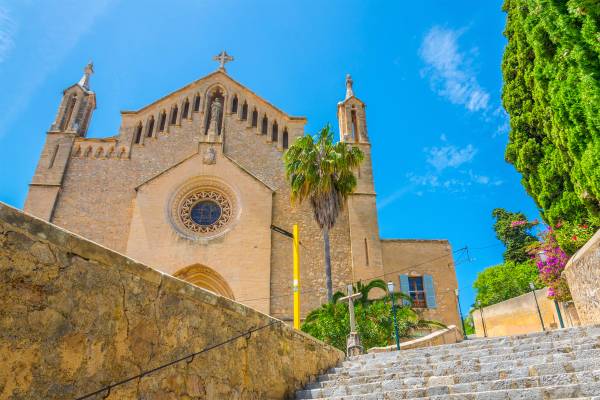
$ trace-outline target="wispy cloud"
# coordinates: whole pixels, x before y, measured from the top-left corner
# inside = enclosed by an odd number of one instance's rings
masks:
[[[391,194],[382,198],[381,200],[377,202],[377,209],[380,210],[384,208],[393,203],[401,198],[405,195],[411,192],[415,185],[414,184],[410,184],[397,190]]]
[[[31,51],[29,56],[37,61],[26,65],[22,68],[22,75],[27,77],[19,87],[17,93],[0,115],[0,137],[10,131],[10,126],[25,110],[29,103],[31,97],[40,85],[44,83],[48,75],[63,62],[64,58],[78,45],[82,37],[89,32],[99,17],[104,14],[111,5],[118,0],[96,0],[92,2],[86,3],[86,12],[81,13],[81,2],[77,0],[65,0],[59,9],[50,3],[35,3],[36,13],[43,21],[53,21],[49,24],[37,23],[36,32],[38,36],[38,45]],[[12,36],[8,35],[10,46],[14,47]],[[88,60],[87,58],[82,61],[82,68]],[[0,23],[0,32],[3,32],[3,23]],[[80,76],[73,76],[74,83]],[[14,25],[19,21],[7,23]],[[77,14],[77,18],[72,17]]]
[[[0,63],[3,63],[6,59],[11,51],[14,47],[14,35],[16,27],[15,23],[11,17],[8,10],[0,5]]]
[[[456,168],[463,164],[471,161],[477,153],[477,149],[473,145],[469,144],[463,148],[458,148],[453,145],[448,145],[440,147],[425,148],[424,150],[427,154],[426,162],[433,166],[434,166],[437,171],[441,171],[449,167]]]
[[[424,74],[429,77],[433,89],[440,95],[449,99],[452,103],[462,105],[470,111],[487,110],[490,99],[489,93],[481,87],[470,67],[474,60],[467,54],[459,49],[458,40],[462,32],[438,26],[434,26],[426,35],[420,49],[420,55],[426,64]]]

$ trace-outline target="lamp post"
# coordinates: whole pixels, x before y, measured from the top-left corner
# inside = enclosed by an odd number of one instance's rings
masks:
[[[479,308],[482,325],[484,333],[484,337],[487,337],[487,332],[485,323],[484,319],[483,312],[481,305],[481,303],[478,299],[477,304],[478,308]]]
[[[395,303],[394,292],[394,284],[391,280],[387,284],[388,290],[390,297],[392,305],[392,309],[394,325],[395,333],[396,344],[397,350],[400,350],[400,343],[398,326],[397,321],[397,312]]]
[[[543,331],[545,331],[545,328],[539,305],[535,292],[535,286],[532,281],[531,283],[530,281],[529,286],[532,291],[536,306],[538,314],[542,328]]]
[[[463,334],[464,339],[467,340],[467,336],[462,311],[460,304],[459,294],[459,290],[457,287],[455,290],[455,293],[457,301],[458,306],[459,314],[461,321],[462,326]]]
[[[560,328],[565,328],[564,324],[561,311],[557,300],[554,299],[554,303],[559,322],[560,326]],[[539,257],[542,263],[546,263],[548,257],[544,250],[541,250],[538,254]]]

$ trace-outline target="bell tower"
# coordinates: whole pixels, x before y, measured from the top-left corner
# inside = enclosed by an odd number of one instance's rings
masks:
[[[354,193],[348,197],[348,207],[350,227],[351,246],[353,269],[353,280],[371,281],[376,276],[383,276],[383,264],[376,205],[376,194],[374,188],[371,153],[371,146],[367,132],[366,113],[366,105],[354,95],[352,76],[346,75],[346,95],[344,100],[338,103],[337,115],[339,124],[340,140],[354,147],[360,148],[365,156],[363,162],[356,172],[357,180],[357,186]]]
[[[94,110],[96,105],[95,93],[90,90],[89,83],[91,75],[94,73],[93,64],[90,60],[84,69],[84,73],[79,82],[69,87],[63,91],[63,97],[54,122],[50,128],[50,132],[57,132],[72,133],[80,137],[85,137]]]
[[[84,69],[84,74],[80,80],[63,91],[63,97],[55,119],[46,135],[46,140],[34,175],[30,184],[28,197],[24,206],[24,211],[51,222],[56,202],[61,187],[75,138],[85,137],[96,103],[95,93],[89,87],[90,76],[94,73],[93,65],[90,61]]]

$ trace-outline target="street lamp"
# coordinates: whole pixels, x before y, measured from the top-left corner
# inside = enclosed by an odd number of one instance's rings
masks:
[[[544,332],[545,330],[545,328],[539,305],[535,292],[535,286],[533,282],[531,282],[530,281],[529,286],[533,294],[539,318],[541,323],[542,329]]]
[[[477,300],[477,305],[480,311],[480,315],[482,323],[482,325],[484,333],[484,337],[487,337],[487,332],[482,309],[480,300]]]
[[[393,281],[389,281],[387,284],[388,290],[390,297],[392,305],[392,309],[394,325],[395,333],[396,344],[397,350],[400,350],[400,344],[398,327],[397,320],[397,312],[395,303],[394,292],[394,285]]]
[[[460,304],[459,293],[459,289],[457,288],[456,287],[455,291],[458,307],[460,317],[463,331],[463,336],[465,340],[467,340],[467,336],[462,311]]]

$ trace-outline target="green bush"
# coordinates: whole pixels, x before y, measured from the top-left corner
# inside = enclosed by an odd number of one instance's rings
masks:
[[[545,221],[553,226],[562,221],[577,223],[588,221],[594,227],[600,227],[600,5],[597,0],[505,0],[503,9],[508,13],[505,34],[508,40],[502,63],[504,82],[502,100],[510,119],[509,142],[506,149],[506,158],[522,175],[522,183],[539,207]]]
[[[510,262],[486,268],[478,274],[473,286],[477,290],[476,299],[476,303],[479,301],[482,307],[488,306],[521,295],[530,291],[529,284],[532,281],[538,289],[544,287],[539,278],[538,270],[533,259],[526,262],[522,263],[514,263]]]

